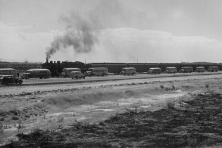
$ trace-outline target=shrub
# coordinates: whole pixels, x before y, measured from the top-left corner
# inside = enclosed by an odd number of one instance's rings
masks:
[[[159,88],[164,89],[164,86],[162,85],[159,86],[161,87]]]
[[[58,116],[57,121],[59,123],[64,122],[64,117],[62,116]]]
[[[205,87],[208,88],[209,88],[209,84],[206,84]]]
[[[3,124],[0,123],[0,132],[1,134],[4,133],[4,128]]]
[[[186,83],[180,86],[183,88],[189,89],[194,87],[195,86],[190,84],[190,83]]]
[[[175,90],[176,90],[176,88],[173,84],[172,86],[172,89]]]
[[[171,90],[171,88],[167,87],[165,87],[164,90],[169,91],[167,90]]]
[[[167,101],[166,104],[167,108],[170,109],[174,109],[175,102],[173,101]]]
[[[158,87],[155,87],[155,90],[158,90]]]

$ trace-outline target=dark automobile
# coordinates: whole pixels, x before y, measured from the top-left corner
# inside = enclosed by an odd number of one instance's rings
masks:
[[[13,75],[2,75],[1,74],[0,79],[1,84],[7,85],[8,84],[17,84],[21,85],[23,81],[22,79],[18,77],[14,77]]]
[[[51,72],[47,69],[30,69],[25,72],[28,73],[28,77],[31,78],[38,78],[42,79],[43,78],[47,78],[51,77]]]
[[[30,73],[23,73],[21,77],[23,79],[29,79],[30,75]]]
[[[197,66],[195,71],[198,72],[205,72],[205,67],[202,66],[198,66],[198,68]]]
[[[211,72],[215,72],[219,71],[219,70],[218,66],[209,66],[208,71]]]
[[[150,68],[148,72],[146,73],[151,74],[160,74],[161,72],[161,68],[157,68],[159,67],[155,68]]]
[[[91,71],[87,71],[83,74],[86,76],[91,77],[92,76]]]
[[[184,73],[189,73],[193,72],[193,67],[191,66],[184,66],[184,68],[183,66],[179,72]]]

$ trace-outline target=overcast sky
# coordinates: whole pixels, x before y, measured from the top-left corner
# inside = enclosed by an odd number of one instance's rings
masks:
[[[222,60],[222,1],[220,0],[0,0],[0,59],[23,61],[26,59],[31,62],[45,62],[47,51],[51,61],[61,60],[95,62],[182,62],[195,62],[199,61],[214,62],[221,62]]]

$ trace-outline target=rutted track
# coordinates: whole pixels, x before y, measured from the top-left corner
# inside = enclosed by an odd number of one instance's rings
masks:
[[[31,81],[29,80],[25,80],[25,81],[22,85],[23,86],[27,86],[46,85],[50,85],[63,84],[82,83],[94,82],[113,81],[125,80],[136,79],[145,79],[154,78],[173,77],[185,77],[194,76],[211,75],[215,75],[222,74],[222,72],[216,72],[218,73],[212,72],[207,72],[203,73],[188,73],[190,74],[185,73],[169,74],[151,75],[143,74],[139,74],[132,76],[128,76],[112,75],[104,77],[86,77],[86,79],[73,80],[70,78],[62,78],[40,79],[36,79]],[[20,85],[8,85],[6,86],[1,86],[4,87],[19,87]]]

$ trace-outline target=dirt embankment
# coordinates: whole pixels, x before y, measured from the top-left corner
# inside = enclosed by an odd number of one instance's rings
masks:
[[[207,89],[216,90],[220,92],[222,88],[222,84],[220,79],[215,79],[199,80],[167,81],[143,82],[134,82],[124,84],[98,85],[95,87],[88,86],[81,89],[72,88],[48,91],[36,94],[18,95],[6,97],[0,100],[1,110],[1,123],[3,123],[3,138],[20,133],[18,137],[19,141],[11,143],[15,146],[38,147],[54,147],[57,145],[60,147],[89,147],[90,145],[96,147],[148,147],[146,146],[157,147],[182,147],[186,145],[191,146],[194,144],[188,144],[185,139],[192,139],[190,131],[194,131],[193,127],[200,128],[203,134],[203,122],[198,123],[198,117],[206,116],[210,116],[210,120],[204,119],[204,124],[209,122],[209,127],[213,126],[212,122],[217,123],[220,119],[218,108],[220,104],[220,93],[208,93],[213,95],[204,94],[197,96],[192,94],[199,94],[202,90],[206,91]],[[167,136],[177,140],[175,144],[163,146],[167,143]],[[207,104],[210,99],[217,99],[212,108],[208,110]],[[201,140],[196,142],[202,146],[204,142],[208,145],[219,141],[210,139],[211,143]],[[204,112],[206,111],[211,113],[215,109],[218,114],[216,114],[218,120],[213,121],[216,118],[211,118],[211,114]],[[165,140],[162,145],[158,145],[156,138]],[[203,100],[203,102],[197,102],[196,107],[192,103],[193,100]],[[199,103],[204,103],[202,111],[198,109]],[[39,129],[27,135],[26,133],[34,129]],[[205,134],[200,136],[213,135],[209,131]],[[183,141],[182,144],[178,144],[178,140]],[[213,136],[219,136],[215,132]],[[154,140],[149,141],[150,136]],[[45,138],[49,140],[41,140]],[[36,143],[33,139],[37,139]],[[176,138],[179,134],[179,139]]]
[[[5,147],[13,146],[16,147],[52,147],[102,147],[100,148],[109,147],[114,147],[118,148],[125,147],[178,147],[204,147],[221,144],[222,138],[222,128],[221,124],[222,116],[222,95],[211,91],[206,91],[208,92],[194,95],[192,100],[181,100],[178,102],[168,102],[165,108],[157,111],[139,111],[137,108],[129,110],[124,113],[118,114],[96,124],[86,124],[78,122],[72,125],[72,127],[68,129],[59,129],[56,131],[45,131],[37,130],[28,135],[24,134],[18,134],[19,141],[11,143]]]

